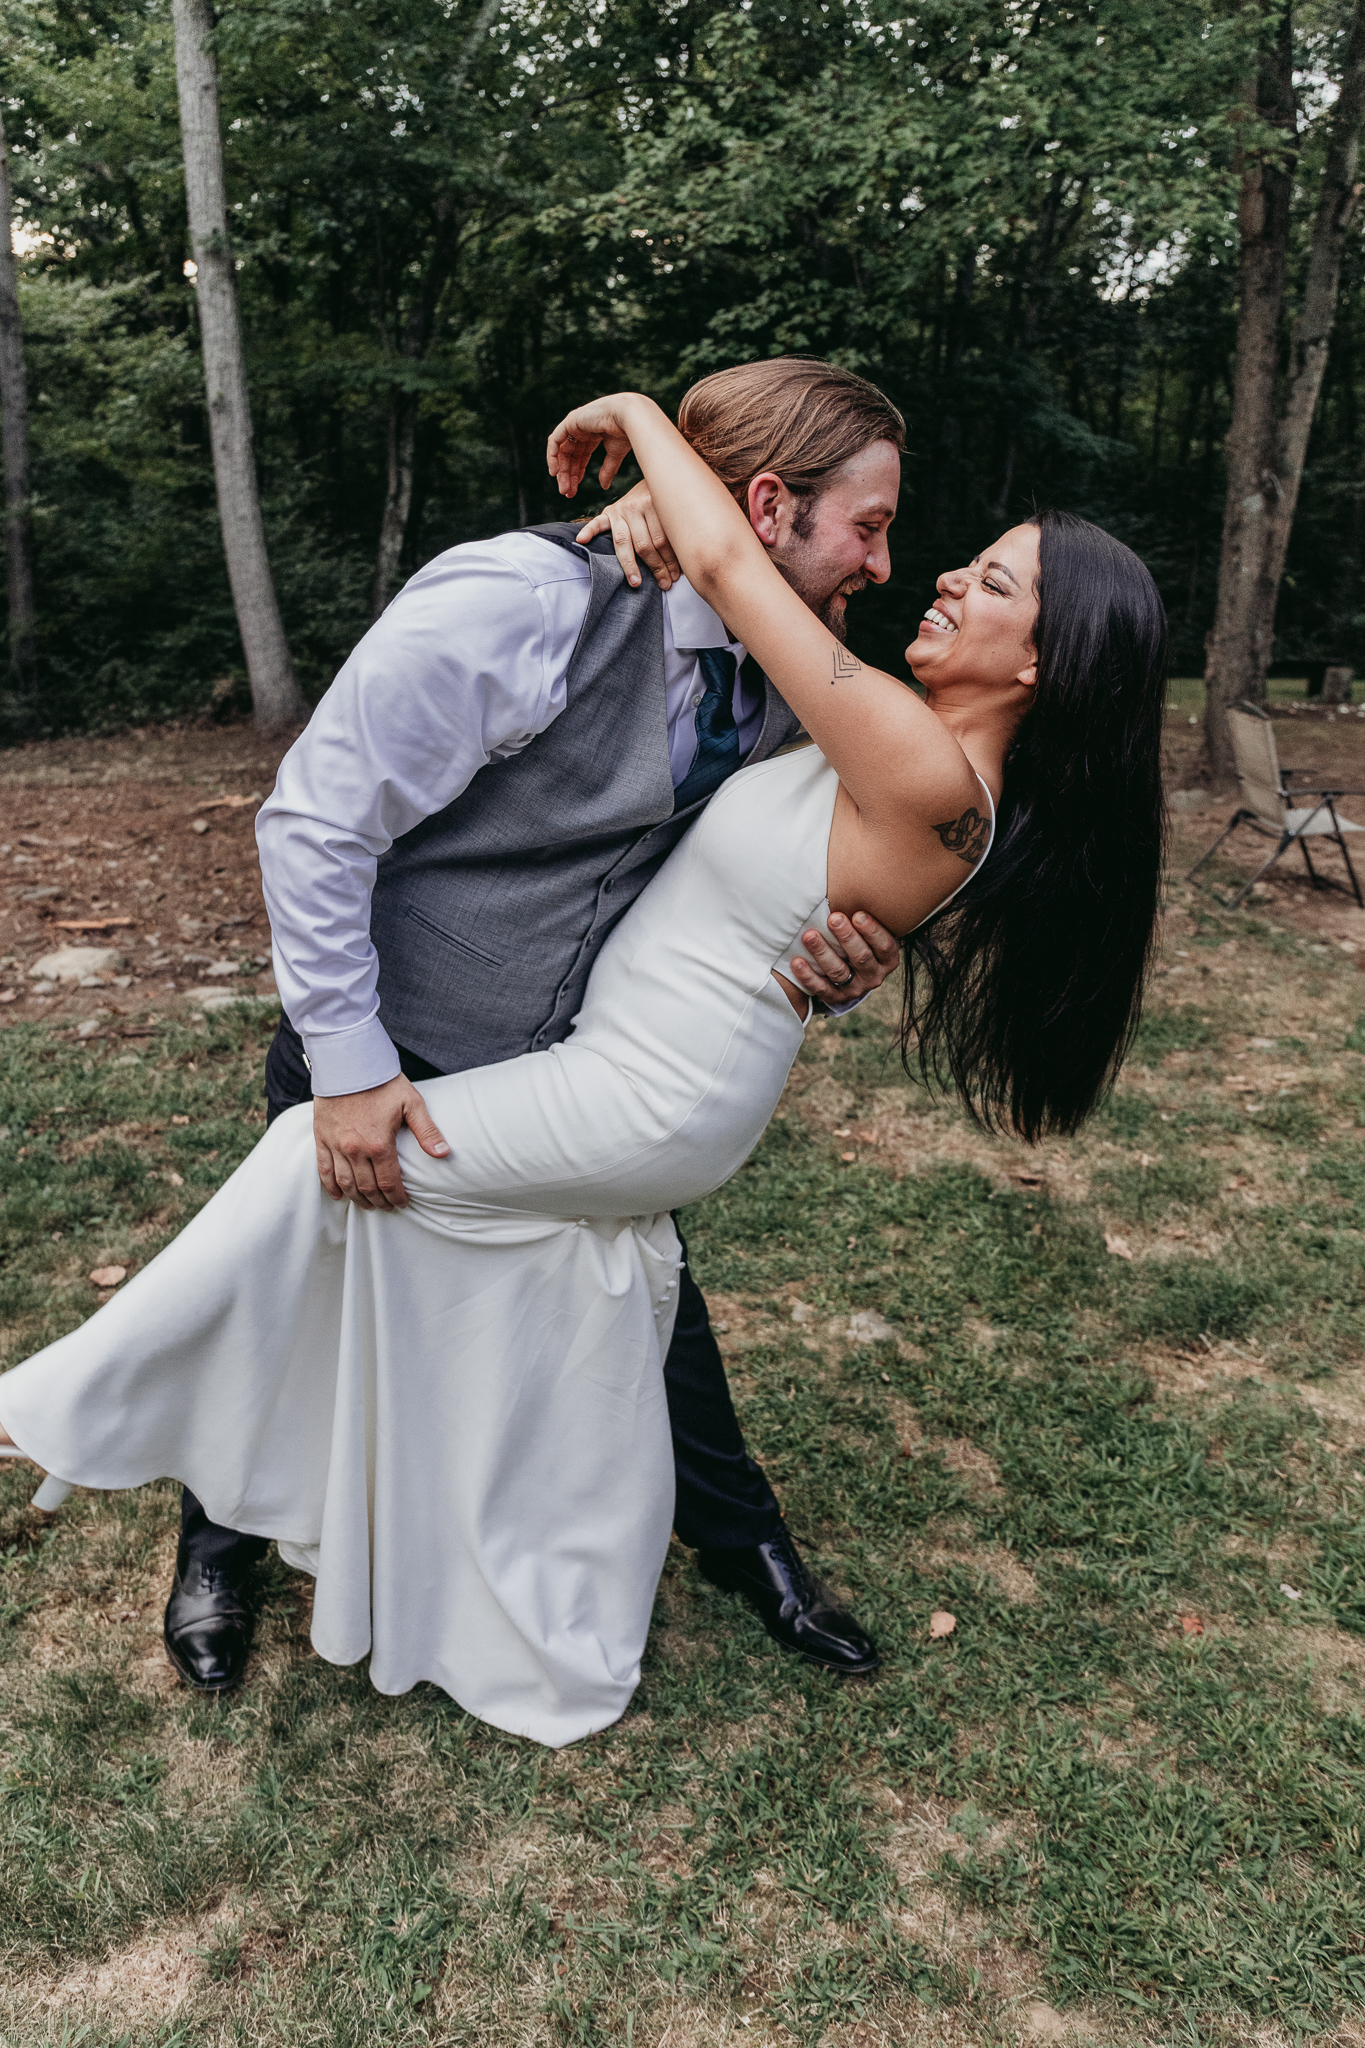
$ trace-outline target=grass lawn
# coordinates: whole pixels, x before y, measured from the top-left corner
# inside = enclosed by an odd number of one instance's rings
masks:
[[[197,1704],[173,1682],[158,1640],[177,1523],[174,1488],[76,1497],[53,1519],[28,1508],[32,1471],[0,1466],[0,2041],[86,2048],[322,2044],[876,2044],[1358,2042],[1365,2001],[1365,1556],[1361,1304],[1365,1289],[1365,986],[1348,955],[1177,891],[1152,1004],[1117,1096],[1077,1142],[993,1142],[899,1076],[884,1011],[813,1029],[779,1118],[748,1168],[684,1220],[752,1438],[808,1551],[876,1632],[887,1662],[874,1682],[841,1683],[790,1660],[674,1546],[636,1702],[618,1727],[559,1754],[494,1734],[429,1686],[392,1701],[308,1648],[309,1582],[273,1562],[250,1688],[221,1708]],[[89,1040],[39,1021],[0,1032],[0,1364],[76,1325],[95,1305],[91,1269],[147,1260],[257,1138],[266,1012],[116,1023]]]

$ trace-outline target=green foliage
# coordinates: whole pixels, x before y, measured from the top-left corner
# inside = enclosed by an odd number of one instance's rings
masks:
[[[560,513],[542,475],[544,430],[585,385],[641,384],[671,399],[700,371],[788,348],[828,353],[882,381],[910,419],[911,447],[893,583],[859,601],[858,644],[895,665],[934,574],[1039,499],[1098,516],[1148,557],[1168,598],[1181,663],[1198,668],[1217,555],[1233,325],[1234,152],[1246,48],[1261,11],[1248,0],[1203,9],[1175,0],[1113,14],[981,0],[908,18],[873,7],[647,7],[638,0],[507,5],[473,41],[477,1],[251,0],[222,12],[217,34],[231,208],[267,527],[289,633],[303,678],[318,691],[365,625],[393,421],[415,406],[417,454],[405,565],[478,534]],[[113,0],[95,12],[58,0],[0,5],[15,188],[24,235],[46,717],[50,727],[99,726],[241,701],[240,656],[219,546],[186,247],[169,6]],[[1356,541],[1337,579],[1311,574],[1356,498],[1361,260],[1354,240],[1281,614],[1283,656],[1356,655]],[[1305,121],[1338,60],[1341,9],[1337,2],[1300,20]],[[1304,144],[1305,182],[1321,149],[1316,119]]]

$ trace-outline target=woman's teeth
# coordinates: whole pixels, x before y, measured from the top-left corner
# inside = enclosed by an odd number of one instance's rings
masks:
[[[929,625],[938,630],[954,633],[958,630],[951,620],[935,607],[931,607],[924,616],[924,623]]]

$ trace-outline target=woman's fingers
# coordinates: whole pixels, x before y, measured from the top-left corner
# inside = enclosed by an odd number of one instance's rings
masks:
[[[547,466],[550,476],[557,481],[561,495],[572,498],[586,473],[593,451],[601,443],[604,453],[599,479],[603,489],[609,488],[630,448],[629,438],[621,429],[613,401],[608,398],[593,401],[572,410],[551,433],[547,442]]]
[[[642,509],[651,547],[641,549],[642,558],[654,573],[662,588],[667,589],[682,576],[681,566],[655,509],[651,497]]]
[[[580,544],[586,544],[601,533],[610,533],[618,561],[631,587],[640,587],[641,576],[634,551],[630,524],[613,508],[591,519],[579,532],[577,538]]]
[[[646,568],[665,592],[681,577],[682,570],[653,504],[647,484],[633,486],[618,502],[587,522],[577,536],[582,545],[603,533],[610,532],[618,560],[631,586],[638,588]]]

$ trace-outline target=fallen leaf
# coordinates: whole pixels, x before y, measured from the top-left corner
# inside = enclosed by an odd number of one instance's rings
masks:
[[[856,1159],[856,1152],[849,1152],[841,1153],[840,1158],[843,1163],[853,1163]]]
[[[1205,1631],[1204,1624],[1201,1618],[1195,1615],[1183,1615],[1179,1617],[1181,1628],[1186,1636],[1201,1636]]]
[[[167,1171],[163,1177],[169,1184],[175,1187],[184,1186],[183,1176],[173,1171]],[[722,1324],[715,1326],[723,1330],[729,1326]]]
[[[1126,1239],[1106,1230],[1104,1237],[1106,1251],[1110,1254],[1131,1261],[1133,1256],[1131,1249]]]
[[[874,1131],[870,1129],[857,1129],[853,1134],[858,1143],[869,1145],[875,1145],[879,1143],[879,1139]]]
[[[1289,1599],[1295,1601],[1300,1600],[1303,1596],[1301,1590],[1295,1588],[1287,1582],[1281,1582],[1279,1589],[1282,1594]]]
[[[123,1265],[111,1265],[92,1270],[89,1275],[90,1281],[100,1289],[116,1287],[126,1278],[127,1270]]]
[[[170,1121],[173,1126],[189,1126],[190,1120],[188,1115],[173,1114]]]
[[[943,1610],[935,1610],[931,1615],[929,1625],[929,1635],[931,1639],[946,1637],[955,1631],[957,1624],[956,1617],[950,1612]]]
[[[1043,1177],[1040,1173],[1020,1171],[1009,1176],[1020,1186],[1029,1189],[1040,1188],[1043,1184]]]

